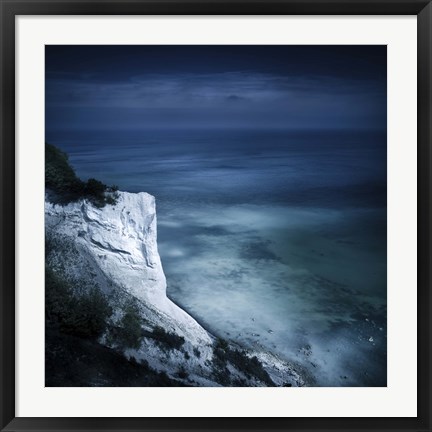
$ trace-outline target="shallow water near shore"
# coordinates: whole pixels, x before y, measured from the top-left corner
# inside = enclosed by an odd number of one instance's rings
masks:
[[[123,190],[134,192],[145,191],[155,195],[157,204],[159,250],[168,284],[168,295],[214,334],[249,347],[268,350],[300,365],[308,371],[309,385],[330,386],[386,386],[386,139],[383,133],[319,131],[312,132],[235,130],[163,131],[150,130],[110,133],[95,131],[48,134],[47,140],[67,151],[79,177],[96,177],[108,184],[116,184]]]

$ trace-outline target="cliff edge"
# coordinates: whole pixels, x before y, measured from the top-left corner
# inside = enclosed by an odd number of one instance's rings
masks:
[[[292,366],[267,353],[248,353],[240,348],[231,346],[213,337],[192,317],[170,300],[166,294],[166,281],[157,247],[156,207],[154,197],[146,193],[136,193],[118,192],[116,202],[99,207],[85,198],[63,205],[51,203],[48,191],[45,203],[45,223],[47,240],[50,244],[50,250],[47,254],[47,265],[55,272],[60,273],[77,286],[96,286],[110,302],[112,313],[109,319],[109,329],[99,339],[99,343],[122,353],[128,358],[132,358],[139,363],[144,362],[154,370],[165,373],[187,385],[202,386],[229,385],[246,386],[277,385],[302,385],[303,381]],[[122,346],[114,337],[132,302],[138,315],[140,337],[137,346]]]

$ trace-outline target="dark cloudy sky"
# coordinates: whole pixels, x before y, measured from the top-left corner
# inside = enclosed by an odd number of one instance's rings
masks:
[[[46,131],[100,129],[195,128],[220,128],[363,129],[386,129],[386,46],[46,46]]]

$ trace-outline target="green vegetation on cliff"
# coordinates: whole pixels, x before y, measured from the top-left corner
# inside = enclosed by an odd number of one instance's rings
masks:
[[[55,193],[57,202],[65,204],[84,198],[89,199],[96,207],[103,207],[107,204],[115,205],[118,197],[117,191],[119,189],[115,186],[109,187],[98,180],[91,178],[84,182],[77,177],[75,172],[69,163],[67,154],[50,144],[45,143],[45,187]]]
[[[254,378],[264,383],[268,386],[276,386],[256,356],[249,357],[245,350],[235,349],[231,348],[227,341],[223,339],[218,339],[214,347],[213,354],[213,365],[214,371],[213,373],[215,380],[224,386],[247,386],[247,383],[241,380],[231,381],[230,374],[228,367],[228,363],[231,363],[235,368],[243,373],[246,377],[249,380]]]
[[[63,273],[46,266],[45,271],[45,385],[49,387],[86,386],[184,386],[185,384],[151,368],[147,362],[125,357],[122,351],[127,348],[138,348],[142,335],[140,319],[137,310],[133,303],[127,304],[122,311],[124,315],[116,327],[112,326],[111,319],[113,311],[106,296],[89,281],[69,281]],[[103,335],[111,335],[117,348],[110,348],[101,344],[100,340]]]
[[[63,333],[91,339],[95,339],[102,335],[106,328],[106,323],[112,312],[107,300],[101,292],[96,287],[92,287],[78,295],[73,289],[70,283],[63,277],[48,267],[45,268],[45,299],[46,325],[57,328]]]

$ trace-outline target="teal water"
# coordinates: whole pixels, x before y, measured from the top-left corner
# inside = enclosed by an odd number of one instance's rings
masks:
[[[68,152],[72,163],[81,178],[95,177],[129,191],[147,191],[157,197],[158,245],[168,284],[168,295],[213,333],[250,347],[269,350],[306,368],[312,378],[310,384],[324,386],[386,386],[386,285],[386,134],[374,132],[296,131],[207,130],[193,131],[182,130],[174,131],[147,130],[110,133],[99,131],[49,133],[47,140]]]

